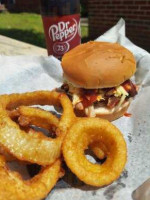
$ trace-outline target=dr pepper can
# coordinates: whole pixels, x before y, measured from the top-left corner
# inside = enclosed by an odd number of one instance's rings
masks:
[[[80,28],[80,1],[78,0],[41,0],[41,12],[43,23],[48,54],[49,55],[53,55],[58,58],[61,59],[62,56],[67,52],[73,48],[81,43]]]

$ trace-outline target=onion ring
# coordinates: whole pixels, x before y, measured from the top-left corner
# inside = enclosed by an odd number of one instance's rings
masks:
[[[6,162],[3,156],[0,156],[0,182],[1,180],[0,189],[0,199],[15,200],[38,200],[42,199],[47,196],[47,195],[54,186],[59,178],[61,174],[61,161],[57,160],[53,165],[45,167],[43,167],[39,173],[31,179],[29,180],[23,180],[18,172],[14,172],[10,171],[6,165]]]
[[[120,131],[116,127],[106,120],[97,118],[85,118],[76,121],[71,127],[68,132],[63,143],[63,155],[67,165],[74,174],[81,180],[85,183],[94,186],[99,186],[99,187],[107,185],[111,183],[119,177],[124,168],[126,161],[127,157],[127,153],[126,144],[124,139]],[[107,149],[106,154],[107,158],[105,162],[101,165],[98,164],[94,164],[87,160],[84,154],[84,150],[88,148],[89,145],[97,141],[103,143]]]
[[[56,128],[57,127],[59,123],[59,119],[56,116],[49,112],[38,108],[29,107],[25,106],[21,106],[18,108],[19,116],[18,121],[21,126],[25,126],[34,125],[40,127],[42,124],[42,128],[44,128],[48,130],[55,130],[52,128]],[[25,119],[25,123],[21,121],[23,117]]]
[[[26,163],[27,162],[21,161],[20,161],[15,157],[11,154],[9,152],[7,149],[4,148],[6,147],[0,146],[0,155],[3,155],[4,156],[6,161],[11,162],[12,161],[16,161],[17,159],[17,161],[22,163]],[[35,138],[40,138],[38,137],[44,138],[45,137],[42,132],[38,131],[35,131],[34,129],[27,127],[25,127],[24,130],[25,131],[31,136]]]
[[[54,128],[55,128],[58,126],[59,120],[58,118],[49,112],[38,108],[34,108],[26,106],[20,106],[19,108],[9,111],[8,110],[9,116],[10,118],[17,121],[18,120],[20,126],[24,127],[24,128],[26,132],[34,137],[36,137],[38,136],[34,134],[37,134],[41,136],[39,137],[43,137],[43,133],[38,131],[38,132],[28,127],[31,125],[40,126],[41,126],[46,129],[56,131]],[[4,156],[7,161],[13,161],[17,159],[7,151],[4,147],[0,146],[0,154]]]
[[[106,152],[107,152],[106,148],[104,144],[100,142],[93,142],[93,143],[89,145],[89,146],[92,151],[96,156],[98,158],[101,160],[105,158],[106,156]]]
[[[41,127],[48,130],[56,131],[54,128],[58,127],[59,119],[51,113],[47,111],[37,108],[34,107],[34,108],[26,106],[20,106],[19,108],[9,111],[8,110],[9,116],[10,118],[17,121],[18,120],[20,126],[24,127],[24,128],[26,132],[34,137],[38,137],[36,136],[39,135],[41,136],[39,137],[43,137],[43,133],[38,131],[38,132],[28,127],[31,125],[39,126],[43,126]],[[17,159],[7,151],[4,147],[0,146],[0,154],[4,156],[7,161],[13,161]],[[37,135],[35,135],[36,133]]]
[[[96,156],[98,158],[101,160],[105,158],[107,156],[105,154],[106,148],[104,144],[100,142],[97,141],[92,143],[89,145],[89,147]],[[83,119],[83,117],[81,118],[82,117],[77,117],[77,120]]]
[[[6,148],[6,150],[16,157],[17,159],[31,162],[32,163],[36,163],[40,165],[48,165],[53,163],[56,159],[60,157],[62,141],[65,135],[67,130],[73,122],[75,118],[75,115],[73,111],[72,105],[69,99],[66,95],[58,93],[54,91],[51,92],[47,91],[35,91],[37,92],[32,92],[20,94],[2,95],[0,98],[0,144]],[[19,126],[15,122],[10,119],[9,114],[6,110],[12,110],[16,108],[21,105],[53,105],[58,106],[62,105],[63,109],[63,113],[57,128],[61,134],[56,138],[48,138],[44,136],[42,137],[41,135],[34,137],[19,128]],[[46,111],[46,115],[42,115],[47,117],[48,113]]]

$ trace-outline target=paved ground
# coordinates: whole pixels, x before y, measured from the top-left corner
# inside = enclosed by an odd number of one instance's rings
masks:
[[[38,47],[33,45],[16,40],[12,39],[11,38],[0,35],[0,55],[42,55],[46,56],[47,54],[47,50],[43,48]]]

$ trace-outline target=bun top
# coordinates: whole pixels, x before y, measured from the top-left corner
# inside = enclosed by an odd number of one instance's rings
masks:
[[[69,82],[75,86],[78,87],[90,89],[95,88],[103,88],[114,87],[119,85],[131,77],[135,73],[136,67],[136,62],[133,55],[130,51],[116,43],[100,42],[91,42],[93,41],[87,43],[79,45],[64,55],[62,59],[62,66],[64,73],[64,78]]]

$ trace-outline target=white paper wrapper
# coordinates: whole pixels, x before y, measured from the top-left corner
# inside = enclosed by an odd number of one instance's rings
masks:
[[[119,179],[109,186],[102,188],[94,188],[83,184],[79,187],[74,187],[62,180],[56,186],[46,199],[49,200],[84,200],[82,199],[91,200],[131,200],[133,191],[146,180],[150,177],[150,126],[149,122],[150,118],[150,110],[149,106],[150,94],[150,55],[149,53],[133,44],[125,35],[125,23],[122,18],[118,23],[108,31],[97,39],[97,41],[104,41],[117,42],[129,49],[135,55],[137,63],[137,72],[133,78],[136,84],[140,85],[140,90],[134,101],[132,102],[128,112],[132,114],[132,117],[123,117],[115,121],[114,124],[123,132],[128,148],[128,161],[124,171]],[[59,61],[53,57],[42,57],[16,56],[14,57],[0,56],[0,94],[31,91],[38,90],[50,90],[60,86],[62,82],[62,69]]]

